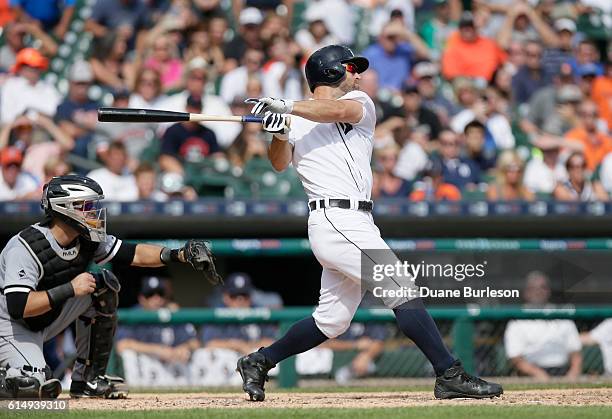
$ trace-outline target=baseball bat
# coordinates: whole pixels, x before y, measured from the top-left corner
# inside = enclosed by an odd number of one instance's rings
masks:
[[[211,115],[172,111],[145,109],[125,108],[103,107],[98,109],[98,122],[116,122],[139,123],[194,121],[198,122],[205,121],[244,122],[249,122],[262,123],[263,117],[248,115],[241,116],[233,115],[226,116],[220,115]]]

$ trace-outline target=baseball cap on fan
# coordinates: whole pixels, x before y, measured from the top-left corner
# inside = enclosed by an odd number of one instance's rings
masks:
[[[159,277],[151,276],[152,277],[147,277],[143,279],[140,293],[145,297],[150,297],[157,294],[161,296],[165,296],[166,291],[163,282]]]
[[[247,7],[240,12],[239,19],[239,23],[244,26],[249,25],[260,25],[263,21],[263,16],[260,10],[254,7]]]
[[[571,33],[576,33],[577,29],[576,23],[572,20],[568,18],[560,18],[554,22],[554,28],[559,32],[563,31],[567,31]]]
[[[69,81],[77,83],[91,83],[94,78],[93,72],[91,66],[88,62],[81,60],[82,61],[77,61],[71,66],[68,77]]]
[[[223,291],[231,296],[242,295],[246,295],[250,296],[253,289],[251,278],[248,274],[242,272],[238,272],[229,275],[226,279],[223,287]]]
[[[33,48],[24,48],[18,52],[16,56],[15,63],[11,68],[11,72],[15,73],[21,69],[21,67],[25,65],[29,67],[36,68],[43,71],[47,69],[48,65],[48,61],[46,57],[42,55],[39,51]]]
[[[414,78],[417,79],[421,79],[427,77],[436,77],[439,73],[438,67],[434,64],[430,62],[426,61],[422,61],[415,65],[413,70]]]
[[[0,154],[0,166],[5,167],[14,164],[20,166],[23,161],[23,154],[18,148],[14,147],[6,147]]]

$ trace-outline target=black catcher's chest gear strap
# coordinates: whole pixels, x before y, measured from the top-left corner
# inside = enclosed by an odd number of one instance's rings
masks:
[[[79,238],[80,248],[76,257],[71,260],[65,260],[61,258],[51,246],[43,233],[34,227],[30,226],[19,233],[19,239],[30,252],[37,261],[41,270],[40,274],[41,276],[36,289],[38,291],[46,291],[69,282],[79,274],[85,272],[88,266],[93,259],[94,253],[98,246],[98,244]],[[36,331],[41,330],[53,322],[57,317],[61,311],[61,306],[54,308],[50,311],[42,315],[28,318],[25,320],[30,329]]]

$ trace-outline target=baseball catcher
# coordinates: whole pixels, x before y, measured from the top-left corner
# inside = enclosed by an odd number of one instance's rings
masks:
[[[116,276],[107,270],[91,274],[87,270],[91,262],[146,267],[157,267],[173,263],[188,263],[214,285],[222,281],[215,268],[213,255],[204,241],[189,240],[182,249],[171,249],[149,244],[131,244],[106,233],[106,213],[99,203],[104,197],[101,187],[90,178],[76,175],[54,177],[44,188],[41,205],[45,213],[44,220],[26,228],[11,238],[0,254],[0,285],[2,292],[0,299],[0,398],[56,398],[61,391],[60,381],[52,377],[43,355],[43,343],[52,338],[76,321],[76,338],[77,358],[72,372],[71,397],[125,398],[129,392],[122,378],[105,375],[117,322],[117,309],[120,284]]]

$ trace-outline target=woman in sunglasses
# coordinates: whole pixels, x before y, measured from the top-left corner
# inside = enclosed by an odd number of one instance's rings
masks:
[[[586,173],[587,165],[586,160],[583,154],[578,152],[570,155],[566,162],[566,167],[568,174],[568,179],[558,184],[554,191],[554,195],[555,199],[565,201],[605,201],[609,200],[608,195],[599,181],[591,181]]]

